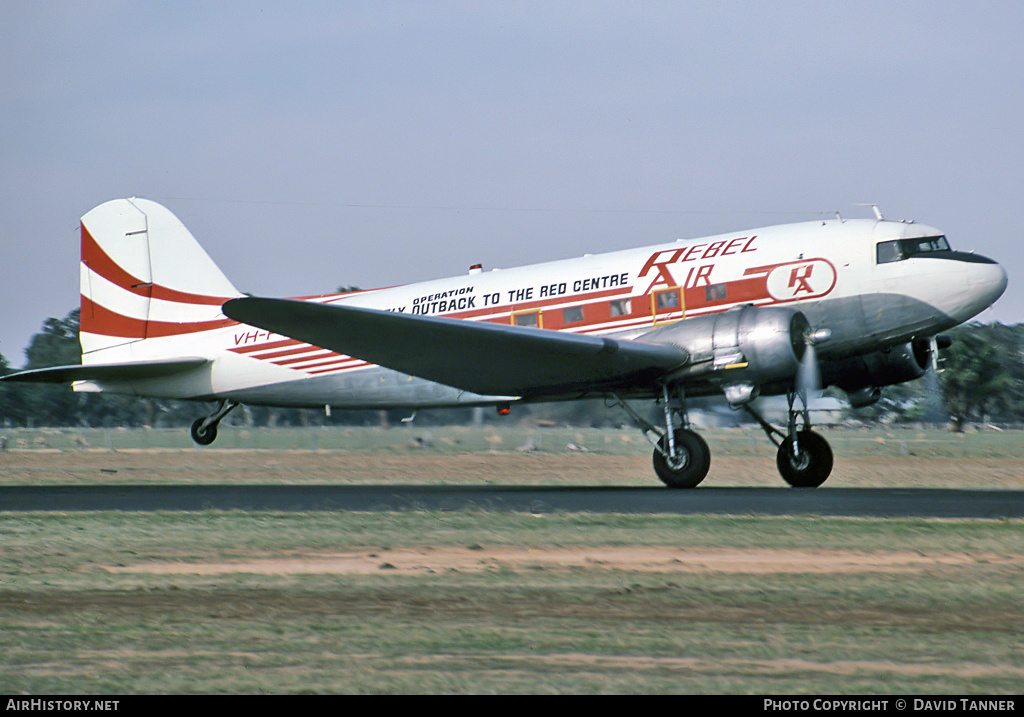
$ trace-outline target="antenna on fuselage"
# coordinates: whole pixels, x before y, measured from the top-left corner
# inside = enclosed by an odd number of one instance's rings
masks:
[[[873,203],[863,203],[859,204],[855,204],[854,206],[870,206],[872,209],[875,216],[878,221],[884,221],[884,218],[878,207],[878,205]]]

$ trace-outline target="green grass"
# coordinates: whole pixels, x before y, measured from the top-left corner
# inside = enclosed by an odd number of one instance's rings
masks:
[[[250,428],[222,425],[217,440],[211,447],[217,449],[378,451],[416,447],[438,453],[469,453],[491,451],[512,451],[528,445],[544,452],[559,453],[581,450],[619,455],[646,454],[652,450],[639,431],[629,426],[619,429],[561,427],[543,428],[525,424],[507,423],[480,427],[458,426],[397,426],[387,429],[364,427]],[[867,428],[818,428],[829,440],[837,456],[952,457],[1024,457],[1024,432],[1017,430],[999,430],[986,427],[959,434],[942,429],[911,426],[878,426]],[[47,429],[7,429],[0,431],[8,450],[128,450],[196,448],[186,428],[136,429],[51,428]],[[758,426],[749,425],[737,428],[697,429],[706,439],[714,455],[774,455],[775,449]]]
[[[1024,534],[1020,521],[961,521],[575,515],[533,516],[485,512],[365,514],[260,514],[211,512],[186,514],[0,514],[0,543],[5,551],[0,574],[0,693],[254,693],[259,692],[432,693],[648,693],[858,694],[1020,693],[1024,623],[1019,598],[1024,588]],[[389,555],[404,547],[465,549],[482,555],[500,546],[527,554],[552,547],[668,546],[684,551],[814,550],[886,555],[902,549],[923,556],[966,555],[973,559],[960,563],[927,562],[920,568],[820,572],[648,571],[591,566],[558,569],[541,561],[412,574],[389,568]],[[348,550],[366,550],[380,564],[372,574],[226,572],[213,575],[145,572],[141,564],[244,562],[257,558],[323,555]]]

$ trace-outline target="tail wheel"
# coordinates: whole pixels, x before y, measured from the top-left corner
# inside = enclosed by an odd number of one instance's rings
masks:
[[[199,418],[191,425],[191,435],[193,440],[200,445],[209,445],[217,438],[217,422],[211,423],[204,429],[203,424],[207,419],[203,418]]]
[[[655,471],[664,484],[671,488],[695,488],[706,476],[710,467],[710,450],[702,437],[687,429],[676,429],[673,436],[675,447],[676,459],[669,459],[666,455],[669,451],[668,435],[664,436],[659,440],[659,450],[654,450],[653,461]]]
[[[777,465],[780,473],[786,482],[793,487],[818,487],[828,478],[833,467],[833,453],[827,441],[821,435],[805,429],[796,433],[797,451],[794,455],[792,436],[786,438],[779,447],[777,457]]]

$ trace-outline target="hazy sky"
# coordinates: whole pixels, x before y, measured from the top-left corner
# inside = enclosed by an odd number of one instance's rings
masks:
[[[344,284],[369,288],[463,273],[471,263],[502,267],[830,215],[871,216],[859,203],[876,202],[888,218],[916,220],[943,229],[956,249],[979,251],[1005,264],[1010,288],[983,320],[1024,322],[1024,262],[1020,215],[1024,189],[1024,2],[858,2],[854,3],[520,2],[32,2],[0,0],[0,282],[0,351],[16,367],[24,364],[24,348],[47,316],[62,317],[78,304],[78,220],[90,208],[112,198],[140,195],[163,203],[185,223],[240,290],[263,295],[290,296],[329,292]]]

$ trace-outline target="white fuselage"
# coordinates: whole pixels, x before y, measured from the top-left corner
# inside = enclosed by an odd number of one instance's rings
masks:
[[[989,306],[1004,290],[1007,276],[999,265],[980,257],[940,249],[891,261],[879,255],[881,243],[941,237],[939,230],[913,223],[867,220],[831,220],[772,227],[502,270],[478,271],[458,276],[385,289],[306,298],[315,302],[344,304],[407,313],[538,327],[543,329],[634,338],[669,323],[746,304],[796,306],[813,325],[830,328],[832,335],[820,358],[865,353],[955,327]],[[249,403],[314,406],[432,406],[488,403],[491,397],[469,394],[408,376],[245,325],[232,324],[201,332],[150,338],[118,347],[118,360],[141,360],[170,356],[205,356],[214,360],[202,369],[161,380],[79,385],[78,390],[104,390],[181,398],[228,398]],[[110,360],[107,350],[86,354],[85,363]]]

